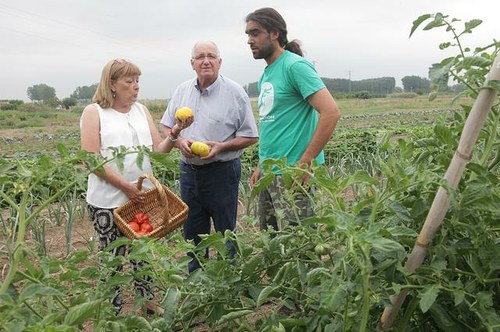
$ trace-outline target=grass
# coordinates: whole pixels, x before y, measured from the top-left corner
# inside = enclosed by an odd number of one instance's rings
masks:
[[[0,111],[0,141],[1,145],[0,156],[14,157],[20,154],[43,153],[54,153],[56,143],[62,142],[68,147],[76,150],[79,146],[79,121],[83,106],[78,106],[69,111],[64,110],[56,111],[33,111],[27,107],[27,111]],[[457,104],[452,104],[453,95],[442,95],[430,102],[426,96],[417,96],[413,98],[400,97],[364,99],[340,99],[336,100],[341,110],[342,116],[336,131],[340,132],[352,130],[375,129],[390,128],[400,126],[427,126],[433,123],[435,119],[450,110],[455,110],[461,107]],[[167,101],[158,100],[152,101],[142,101],[149,109],[155,122],[158,123],[167,105]],[[252,101],[255,116],[258,117],[256,101]],[[467,100],[458,100],[462,103],[467,103]]]

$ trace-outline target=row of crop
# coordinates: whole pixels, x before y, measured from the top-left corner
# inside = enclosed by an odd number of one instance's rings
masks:
[[[456,142],[451,137],[460,126],[458,120],[452,128],[444,128],[438,123],[433,130],[438,134],[423,145],[417,141],[401,141],[391,144],[380,145],[372,151],[378,166],[377,177],[362,170],[346,176],[331,175],[325,167],[317,168],[311,182],[317,189],[316,216],[304,221],[302,226],[276,233],[241,230],[237,233],[213,234],[205,238],[197,249],[213,248],[215,259],[206,260],[200,256],[204,270],[188,275],[183,254],[194,247],[183,241],[178,232],[161,241],[120,239],[112,247],[127,244],[131,246],[131,253],[125,258],[116,258],[107,251],[97,257],[90,251],[72,253],[64,260],[40,255],[40,266],[23,259],[18,277],[25,281],[23,286],[17,285],[8,296],[3,295],[4,315],[0,320],[7,331],[16,326],[36,328],[81,326],[84,322],[91,321],[95,329],[110,329],[114,326],[126,329],[191,330],[200,324],[211,329],[263,330],[280,327],[290,330],[373,330],[389,296],[404,289],[411,291],[410,304],[406,308],[395,330],[423,330],[436,331],[452,327],[461,330],[478,329],[497,326],[499,255],[498,230],[498,171],[493,173],[478,163],[468,169],[460,192],[455,193],[445,232],[438,236],[424,268],[411,275],[405,274],[402,264],[424,219]],[[140,260],[150,262],[141,273],[153,276],[160,303],[167,311],[165,316],[146,320],[139,315],[115,316],[107,298],[112,295],[112,285],[120,285],[129,292],[135,275],[129,268],[117,274],[115,265]],[[35,166],[50,177],[51,169],[60,169],[60,164],[45,161]],[[235,260],[228,259],[225,242],[229,240],[234,242],[238,254]],[[296,177],[301,175],[301,169],[290,168],[284,176]],[[256,224],[250,214],[242,222]],[[102,278],[109,279],[107,284],[97,282]],[[154,153],[153,158],[165,158]]]

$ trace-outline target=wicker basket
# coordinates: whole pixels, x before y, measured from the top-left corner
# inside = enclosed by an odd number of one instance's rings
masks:
[[[188,206],[166,186],[161,184],[153,175],[146,173],[139,177],[137,184],[137,188],[141,191],[143,179],[147,178],[153,183],[154,187],[146,191],[144,201],[140,203],[136,203],[129,201],[114,210],[114,214],[115,222],[121,233],[131,239],[139,238],[142,236],[133,231],[127,222],[131,221],[136,213],[141,212],[148,214],[150,223],[153,227],[153,231],[145,235],[152,238],[160,238],[165,236],[183,224],[187,217],[188,211]]]

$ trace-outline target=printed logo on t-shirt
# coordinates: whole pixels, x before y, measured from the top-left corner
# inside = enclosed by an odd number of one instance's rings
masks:
[[[270,82],[265,82],[261,87],[261,92],[258,99],[259,115],[259,122],[269,122],[274,121],[274,115],[269,115],[272,109],[274,100],[274,91],[273,86]]]

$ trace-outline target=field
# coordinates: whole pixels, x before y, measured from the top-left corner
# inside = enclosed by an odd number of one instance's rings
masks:
[[[308,324],[320,330],[345,331],[365,327],[370,330],[375,327],[389,295],[404,288],[416,290],[399,324],[399,330],[438,331],[451,322],[464,326],[481,326],[480,318],[492,327],[499,318],[493,314],[500,302],[492,288],[498,287],[498,239],[487,251],[483,243],[498,234],[497,208],[493,208],[497,187],[485,184],[495,179],[469,173],[463,192],[455,198],[449,222],[452,226],[439,236],[427,263],[429,267],[412,276],[403,274],[402,265],[416,238],[454,149],[463,114],[462,105],[470,105],[473,100],[461,99],[453,102],[453,95],[443,95],[430,102],[425,95],[412,98],[337,99],[343,117],[325,150],[326,167],[317,171],[313,184],[317,187],[317,218],[309,221],[318,227],[302,226],[294,230],[273,235],[257,232],[254,195],[248,187],[248,178],[255,165],[256,147],[248,148],[243,157],[243,172],[240,193],[241,206],[237,234],[212,235],[202,242],[202,247],[210,245],[212,259],[205,262],[205,272],[187,276],[184,254],[190,248],[177,231],[161,242],[142,240],[133,246],[127,260],[139,259],[150,261],[151,268],[165,307],[171,309],[163,319],[148,317],[149,324],[144,322],[130,286],[132,273],[128,268],[113,281],[125,288],[125,310],[115,319],[103,300],[109,290],[95,278],[112,272],[117,263],[107,256],[98,261],[94,232],[87,217],[83,196],[85,181],[71,163],[66,163],[79,149],[79,118],[83,107],[65,111],[0,111],[1,168],[8,174],[2,183],[4,191],[26,209],[24,217],[33,217],[26,229],[16,228],[21,209],[16,212],[2,201],[0,220],[0,280],[5,282],[10,262],[8,255],[14,239],[23,231],[28,254],[34,260],[20,260],[20,276],[34,285],[30,291],[22,292],[21,297],[34,301],[32,312],[23,311],[22,305],[12,305],[10,313],[27,316],[26,321],[37,321],[32,317],[57,306],[54,302],[64,301],[63,293],[72,295],[65,305],[76,317],[64,319],[85,330],[98,326],[111,330],[111,323],[146,330],[151,328],[200,331],[225,330],[253,331],[257,326],[267,331],[291,330],[306,331]],[[172,153],[172,164],[155,164],[156,176],[176,191],[178,187],[177,153]],[[235,263],[225,258],[224,243],[228,239],[237,243],[239,256]],[[158,122],[167,103],[144,101]],[[54,195],[73,180],[71,189],[39,211],[49,195]],[[34,179],[46,170],[50,171],[38,186],[31,186],[27,178]],[[481,260],[463,253],[463,247],[481,256]],[[471,230],[464,222],[474,219],[478,230]],[[447,314],[455,307],[457,319]],[[106,316],[97,317],[92,313],[100,311]],[[38,327],[49,326],[50,322],[38,323]],[[291,169],[290,176],[296,176],[297,170]],[[461,241],[465,233],[470,241]]]
[[[63,142],[67,147],[75,149],[79,147],[79,118],[83,107],[76,107],[72,110],[68,111],[25,112],[15,111],[0,111],[0,137],[1,147],[0,154],[4,157],[14,157],[40,153],[50,153],[55,151],[55,143]],[[429,101],[427,96],[420,96],[413,98],[381,98],[361,100],[357,99],[342,99],[337,101],[342,113],[342,118],[337,130],[342,131],[353,129],[374,129],[401,126],[427,125],[431,123],[445,111],[460,109],[458,102],[471,102],[466,100],[453,101],[453,95],[444,95],[433,101]],[[150,110],[157,123],[161,117],[166,106],[166,102],[157,101],[153,102],[144,101]]]

